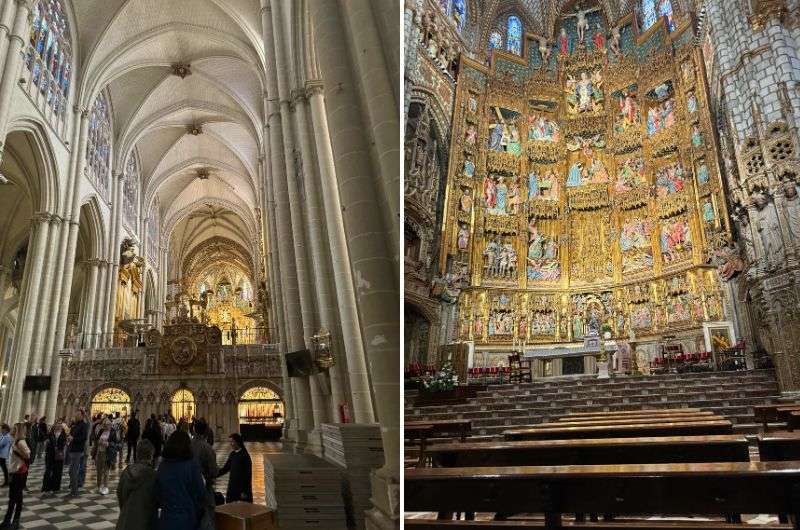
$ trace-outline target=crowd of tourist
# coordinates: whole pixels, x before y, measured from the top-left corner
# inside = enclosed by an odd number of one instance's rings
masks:
[[[231,453],[223,467],[218,467],[214,448],[214,432],[203,418],[177,422],[169,413],[159,417],[153,414],[142,424],[136,412],[129,415],[99,413],[90,419],[81,408],[71,421],[61,418],[49,425],[45,418],[26,415],[24,421],[12,425],[0,424],[0,468],[3,474],[2,488],[9,487],[8,507],[0,529],[18,528],[25,493],[31,493],[27,487],[28,470],[35,460],[45,458],[41,497],[54,496],[62,490],[62,476],[66,464],[68,477],[66,498],[79,497],[84,486],[87,463],[95,465],[96,483],[90,492],[109,495],[108,477],[112,469],[122,469],[116,493],[120,509],[116,530],[202,530],[214,528],[214,511],[220,495],[214,488],[217,477],[230,474],[224,502],[244,501],[252,502],[252,462],[239,433],[230,434]]]

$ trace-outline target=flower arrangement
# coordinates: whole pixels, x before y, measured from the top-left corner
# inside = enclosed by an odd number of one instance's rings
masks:
[[[439,372],[429,376],[426,376],[423,380],[423,387],[425,391],[431,393],[451,391],[455,388],[458,378],[453,369],[451,362],[447,361],[442,366]]]

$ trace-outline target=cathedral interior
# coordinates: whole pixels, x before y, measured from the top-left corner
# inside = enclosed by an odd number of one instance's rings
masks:
[[[72,420],[77,410],[167,415],[188,421],[203,417],[226,445],[228,432],[279,437],[284,453],[324,456],[330,452],[328,430],[344,437],[344,424],[364,427],[381,462],[359,470],[365,504],[356,516],[358,527],[393,528],[399,516],[399,305],[399,301],[400,77],[400,28],[397,15],[377,9],[375,1],[283,0],[1,0],[0,13],[0,418],[11,425],[27,414]],[[285,356],[292,351],[300,360],[290,366]],[[400,12],[399,0],[386,3]]]
[[[470,368],[502,367],[514,351],[534,359],[534,376],[594,373],[594,359],[580,359],[588,336],[599,336],[618,370],[649,373],[688,359],[706,359],[713,366],[775,367],[782,392],[800,391],[798,352],[800,216],[797,121],[799,116],[797,4],[790,1],[718,2],[695,0],[590,1],[502,0],[418,0],[406,5],[405,141],[405,367],[436,366],[448,355],[445,345],[465,344]]]
[[[407,0],[404,8],[404,143],[404,517],[406,528],[561,528],[644,529],[800,528],[797,499],[787,493],[800,491],[800,191],[800,3],[796,0]]]
[[[800,528],[797,499],[787,493],[800,491],[800,195],[800,3],[796,0],[409,0],[405,2],[404,147],[404,515],[406,528],[562,528],[645,529]]]

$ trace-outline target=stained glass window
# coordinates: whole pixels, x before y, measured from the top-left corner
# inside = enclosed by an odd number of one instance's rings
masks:
[[[136,228],[137,211],[137,191],[139,180],[139,173],[137,159],[132,151],[126,165],[124,175],[123,200],[123,211],[125,219],[131,228]]]
[[[111,131],[110,112],[108,101],[104,93],[100,93],[95,100],[90,114],[86,156],[86,165],[85,172],[95,184],[102,197],[107,198],[109,174],[110,170]]]
[[[673,12],[671,0],[642,0],[641,7],[641,23],[642,31],[645,31],[651,27],[657,22],[659,18],[663,16],[667,17],[667,26],[670,32],[674,29]]]
[[[489,41],[489,48],[494,49],[501,48],[503,43],[503,36],[499,31],[495,31],[490,34]]]
[[[452,0],[450,15],[454,22],[458,31],[461,32],[466,23],[467,13],[466,4],[465,0]]]
[[[523,34],[522,24],[519,18],[513,15],[508,18],[507,29],[507,34],[506,49],[511,52],[521,56],[522,53],[522,32]]]
[[[56,114],[64,115],[71,79],[72,55],[70,30],[65,8],[61,0],[40,0],[33,8],[32,17],[33,21],[29,38],[29,47],[26,53],[26,66],[32,73],[32,83],[38,88],[47,104]]]

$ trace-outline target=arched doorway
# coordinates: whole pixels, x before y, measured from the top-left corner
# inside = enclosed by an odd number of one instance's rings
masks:
[[[177,422],[178,421],[183,418],[191,422],[196,410],[194,394],[187,389],[183,388],[178,390],[173,394],[171,406],[171,413]]]
[[[90,413],[93,418],[97,413],[113,414],[119,411],[120,415],[126,416],[131,409],[131,400],[129,394],[119,388],[113,387],[109,387],[98,392],[93,398],[91,404]]]
[[[241,396],[238,405],[238,415],[241,433],[247,441],[262,440],[276,440],[281,437],[285,413],[284,404],[277,392],[265,386],[258,386],[247,389]]]

